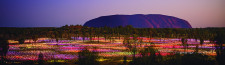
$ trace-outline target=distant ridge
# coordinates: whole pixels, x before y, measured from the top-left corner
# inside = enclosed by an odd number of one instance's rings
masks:
[[[116,15],[104,16],[96,18],[86,22],[83,26],[94,27],[102,27],[106,26],[111,27],[115,27],[122,26],[131,25],[135,28],[192,28],[192,26],[186,21],[182,19],[176,17],[164,15],[158,14],[152,14],[146,15],[140,14],[137,14],[133,15]]]

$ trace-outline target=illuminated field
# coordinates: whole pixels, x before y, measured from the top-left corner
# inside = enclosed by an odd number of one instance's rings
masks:
[[[38,59],[38,55],[39,53],[43,53],[44,57],[44,59],[50,62],[51,62],[52,59],[56,59],[60,61],[57,62],[63,62],[66,60],[78,59],[77,58],[77,53],[86,47],[88,47],[90,51],[95,51],[99,52],[99,56],[104,57],[121,57],[126,56],[131,57],[132,53],[128,51],[126,46],[124,46],[123,41],[122,39],[114,39],[114,42],[112,43],[109,42],[109,40],[106,40],[105,42],[104,38],[100,38],[100,43],[94,42],[87,42],[89,41],[87,37],[83,43],[83,41],[80,37],[78,40],[61,40],[57,43],[54,39],[44,38],[39,38],[35,44],[32,40],[27,40],[26,39],[25,44],[18,44],[18,42],[17,41],[9,40],[10,44],[9,47],[10,47],[8,52],[7,55],[7,59],[10,60],[36,60]],[[157,38],[152,38],[150,41],[153,43],[149,43],[149,40],[148,38],[144,38],[143,36],[143,42],[142,44],[137,46],[139,50],[143,49],[143,48],[148,46],[152,46],[159,51],[162,56],[170,55],[175,53],[193,53],[195,50],[197,45],[199,45],[199,49],[199,51],[197,52],[204,54],[213,56],[216,55],[215,49],[214,47],[214,43],[210,43],[209,41],[204,41],[203,45],[200,45],[199,44],[199,40],[196,41],[195,39],[188,39],[188,47],[185,51],[182,44],[180,41],[180,39],[168,38],[162,38],[161,40]],[[97,38],[93,38],[93,41],[97,41]],[[137,56],[141,55],[137,52],[136,56]],[[93,47],[95,47],[98,49],[93,49]],[[104,61],[103,58],[102,60],[98,60],[100,61]]]

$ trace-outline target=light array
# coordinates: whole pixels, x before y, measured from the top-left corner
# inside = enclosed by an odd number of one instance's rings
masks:
[[[25,44],[18,44],[18,42],[13,40],[10,40],[9,51],[6,58],[10,60],[37,60],[38,58],[38,54],[41,53],[44,55],[44,59],[49,61],[49,62],[54,59],[62,60],[66,60],[77,59],[78,57],[78,53],[86,47],[88,47],[88,50],[91,51],[97,51],[99,54],[99,56],[106,57],[121,57],[125,56],[130,57],[132,56],[132,53],[126,49],[129,49],[123,44],[123,40],[115,39],[114,38],[115,42],[113,43],[108,42],[109,40],[106,41],[107,43],[101,43],[93,42],[87,43],[82,41],[83,38],[79,37],[81,38],[72,38],[77,40],[61,40],[57,42],[56,43],[55,39],[45,38],[41,38],[36,41],[36,43],[32,41],[27,40],[26,39]],[[161,38],[163,39],[155,38],[151,38],[150,42],[155,43],[153,44],[147,42],[149,42],[149,38],[141,37],[142,40],[143,38],[143,43],[140,44],[142,45],[138,45],[137,48],[140,49],[146,48],[148,46],[152,46],[159,51],[162,56],[171,55],[175,52],[178,53],[193,53],[195,50],[197,44],[199,47],[199,53],[202,53],[208,55],[216,55],[215,50],[215,44],[208,41],[206,41],[201,45],[199,44],[199,40],[190,39],[189,38],[187,43],[190,45],[186,48],[188,49],[183,49],[185,48],[180,41],[180,39],[170,38]],[[106,40],[102,37],[100,37],[100,42],[106,42],[104,41]],[[140,52],[138,51],[137,50],[136,56],[140,56]],[[96,41],[98,40],[98,38],[94,38],[91,40]],[[85,38],[85,41],[89,40],[89,38]],[[92,48],[95,47],[96,47],[96,49]],[[155,54],[160,54],[158,53],[157,53]]]

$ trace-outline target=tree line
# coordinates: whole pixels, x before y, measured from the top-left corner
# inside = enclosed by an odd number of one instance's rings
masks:
[[[128,36],[133,37],[131,36],[136,35],[139,37],[146,37],[150,38],[154,37],[161,38],[186,38],[198,39],[214,41],[214,40],[217,35],[222,33],[225,32],[225,28],[134,28],[130,25],[124,26],[119,26],[114,28],[106,27],[102,27],[96,28],[92,27],[88,27],[80,25],[69,25],[71,26],[66,25],[65,26],[59,27],[50,27],[32,28],[0,28],[0,37],[14,40],[18,40],[32,39],[35,41],[39,38],[44,37],[56,39],[67,39],[72,40],[72,36],[73,37],[89,37],[91,41],[95,36],[96,38],[103,37],[106,39],[110,39],[113,37],[120,39],[121,37]],[[77,38],[73,39],[73,40],[77,40],[75,39]]]

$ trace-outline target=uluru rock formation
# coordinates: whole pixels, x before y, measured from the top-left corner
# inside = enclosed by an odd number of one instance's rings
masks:
[[[111,27],[115,27],[122,26],[131,25],[135,28],[192,28],[190,24],[186,21],[182,19],[176,17],[163,15],[159,14],[151,14],[147,15],[138,14],[134,15],[116,15],[104,16],[96,18],[86,22],[84,25],[84,26],[93,27],[102,27],[106,26]]]

